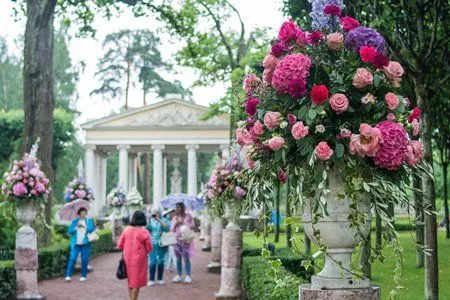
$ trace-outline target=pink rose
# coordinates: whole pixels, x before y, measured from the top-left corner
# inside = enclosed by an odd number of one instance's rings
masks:
[[[309,128],[308,126],[304,126],[303,122],[299,121],[301,122],[297,122],[292,126],[291,131],[292,136],[297,140],[303,138],[307,135],[308,135]]]
[[[399,104],[399,101],[397,96],[393,93],[390,92],[385,95],[385,100],[387,105],[389,109],[393,110],[397,108]]]
[[[324,160],[328,160],[332,157],[333,153],[333,151],[325,141],[322,141],[317,145],[315,149],[315,153],[319,159]]]
[[[253,169],[254,168],[256,163],[255,162],[251,157],[247,156],[246,159],[248,165],[250,169]]]
[[[373,83],[373,76],[371,72],[364,68],[358,68],[354,77],[353,81],[353,85],[357,88],[363,88]]]
[[[236,129],[235,134],[235,138],[237,143],[242,146],[245,144],[244,139],[243,141],[244,136],[248,134],[247,130],[245,128],[241,127],[240,127]]]
[[[411,166],[414,166],[421,162],[421,158],[423,157],[423,145],[420,141],[416,140],[412,140],[407,146],[406,163]]]
[[[340,138],[347,138],[351,137],[352,134],[351,131],[345,128],[341,128],[340,132],[339,136],[340,134]]]
[[[263,77],[264,81],[271,83],[274,72],[277,65],[278,65],[280,61],[281,60],[276,57],[270,54],[268,54],[264,59],[262,64],[264,68]]]
[[[285,141],[282,137],[272,137],[268,142],[269,148],[275,151],[280,149],[284,147]]]
[[[256,121],[253,126],[253,132],[257,135],[259,136],[263,134],[264,132],[263,124],[259,121]]]
[[[384,73],[387,78],[393,81],[397,81],[401,80],[402,75],[404,74],[404,70],[400,63],[399,63],[395,61],[389,61],[389,62],[388,66],[384,68]]]
[[[295,41],[297,37],[297,33],[301,30],[300,29],[295,23],[292,19],[288,21],[284,22],[281,27],[278,36],[278,40],[285,42]]]
[[[383,141],[382,136],[380,129],[376,128],[364,123],[362,123],[359,128],[360,134],[352,134],[350,138],[349,150],[352,155],[356,153],[362,157],[366,156],[366,155],[370,157],[374,157],[379,149],[380,145]]]
[[[342,49],[344,44],[344,36],[340,33],[336,32],[336,33],[329,34],[327,37],[327,44],[330,49],[334,51],[338,51]]]
[[[274,129],[275,127],[279,125],[281,116],[282,115],[278,112],[269,111],[265,114],[264,119],[264,125],[270,130]]]
[[[338,114],[339,114],[347,110],[349,106],[349,101],[347,97],[343,94],[337,93],[332,95],[329,101],[330,103],[331,108]]]
[[[387,118],[387,120],[394,121],[395,121],[396,117],[393,113],[388,113]]]
[[[297,117],[295,115],[288,113],[287,118],[289,122],[289,123],[291,126],[295,124],[297,121]]]
[[[416,119],[414,119],[411,124],[413,128],[413,136],[418,136],[420,132],[420,124],[418,120]]]

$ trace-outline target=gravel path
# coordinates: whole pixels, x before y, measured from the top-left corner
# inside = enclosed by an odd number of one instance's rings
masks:
[[[39,284],[40,291],[43,295],[47,296],[47,300],[99,300],[128,299],[128,292],[126,280],[122,281],[115,278],[115,273],[121,253],[109,253],[96,258],[89,263],[94,266],[94,271],[88,274],[88,280],[83,283],[78,282],[79,274],[75,274],[72,278],[72,282],[66,283],[62,277],[41,281]],[[171,279],[177,274],[165,271],[164,278],[166,285],[162,286],[148,287],[142,288],[139,299],[165,300],[195,299],[196,300],[210,300],[215,298],[214,293],[218,291],[220,283],[220,275],[207,273],[207,264],[210,262],[211,256],[210,252],[205,252],[201,251],[202,242],[199,241],[197,236],[196,244],[197,252],[192,262],[192,278],[193,282],[190,284],[172,284]]]

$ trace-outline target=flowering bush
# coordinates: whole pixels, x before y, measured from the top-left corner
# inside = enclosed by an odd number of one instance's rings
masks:
[[[143,198],[139,192],[136,187],[133,187],[127,195],[126,197],[128,206],[142,206],[143,204]]]
[[[35,144],[32,149],[30,154],[26,153],[20,161],[14,161],[10,172],[6,172],[4,175],[4,182],[2,186],[2,191],[7,199],[18,200],[35,200],[42,201],[46,200],[51,190],[49,186],[49,180],[40,168],[40,161],[36,158],[37,144]]]
[[[222,213],[226,202],[234,199],[241,200],[247,195],[247,189],[243,180],[242,175],[244,168],[244,163],[241,151],[237,150],[229,159],[223,159],[218,163],[216,165],[213,171],[204,191],[204,196],[207,202],[209,202],[215,211],[221,214]]]
[[[314,32],[305,32],[291,20],[282,24],[278,37],[262,64],[265,68],[263,78],[259,78],[253,74],[247,75],[245,82],[247,120],[238,123],[236,142],[245,147],[252,164],[272,171],[272,176],[293,167],[301,167],[320,177],[324,169],[336,166],[340,169],[353,172],[352,176],[371,182],[383,177],[389,181],[408,180],[408,170],[419,164],[423,152],[421,142],[411,138],[418,135],[420,130],[420,109],[409,107],[409,101],[397,92],[404,70],[398,62],[389,60],[384,39],[376,30],[360,25],[358,21],[348,16],[342,16],[342,0],[313,1],[312,14]]]
[[[107,196],[107,202],[110,206],[115,207],[121,207],[126,204],[127,201],[126,196],[123,191],[119,188],[113,188],[109,194]]]
[[[74,178],[68,185],[65,192],[64,197],[65,202],[70,202],[79,199],[87,201],[94,201],[93,192],[91,188],[87,186],[85,178],[79,177],[78,178]]]

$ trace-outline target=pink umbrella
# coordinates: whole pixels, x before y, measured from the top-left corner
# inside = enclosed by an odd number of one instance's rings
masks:
[[[77,213],[80,208],[84,208],[88,211],[90,207],[90,203],[88,201],[80,199],[78,199],[67,203],[60,209],[59,214],[60,219],[66,221],[70,221],[76,218],[77,217]]]

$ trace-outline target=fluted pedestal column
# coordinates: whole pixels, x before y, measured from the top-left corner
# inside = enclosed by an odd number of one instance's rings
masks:
[[[129,173],[128,166],[129,159],[128,156],[128,151],[131,147],[128,145],[118,145],[117,148],[119,151],[119,185],[123,190],[124,193],[127,193],[128,189],[128,171]]]
[[[299,300],[321,300],[325,299],[342,300],[379,300],[381,291],[379,286],[372,286],[368,288],[354,289],[331,289],[327,290],[323,289],[317,289],[311,288],[311,284],[306,284],[299,287]]]
[[[223,228],[222,219],[216,218],[212,221],[211,228],[211,247],[212,257],[211,261],[208,266],[208,272],[215,273],[220,273],[221,265],[221,258],[222,238],[222,234]]]
[[[188,195],[195,196],[197,196],[197,155],[196,153],[200,146],[196,145],[186,145],[186,149],[188,150]]]
[[[220,288],[218,293],[216,293],[216,299],[243,299],[243,293],[241,285],[241,265],[242,257],[241,259],[242,249],[242,230],[235,227],[229,227],[223,230],[223,236],[221,256],[221,269]]]
[[[209,214],[205,214],[202,218],[204,224],[202,225],[205,227],[204,230],[204,244],[202,248],[202,251],[210,252],[211,250],[211,218]]]
[[[155,207],[159,205],[163,197],[164,197],[163,192],[163,155],[162,151],[165,149],[165,145],[152,145],[151,147],[153,151],[153,206]]]

